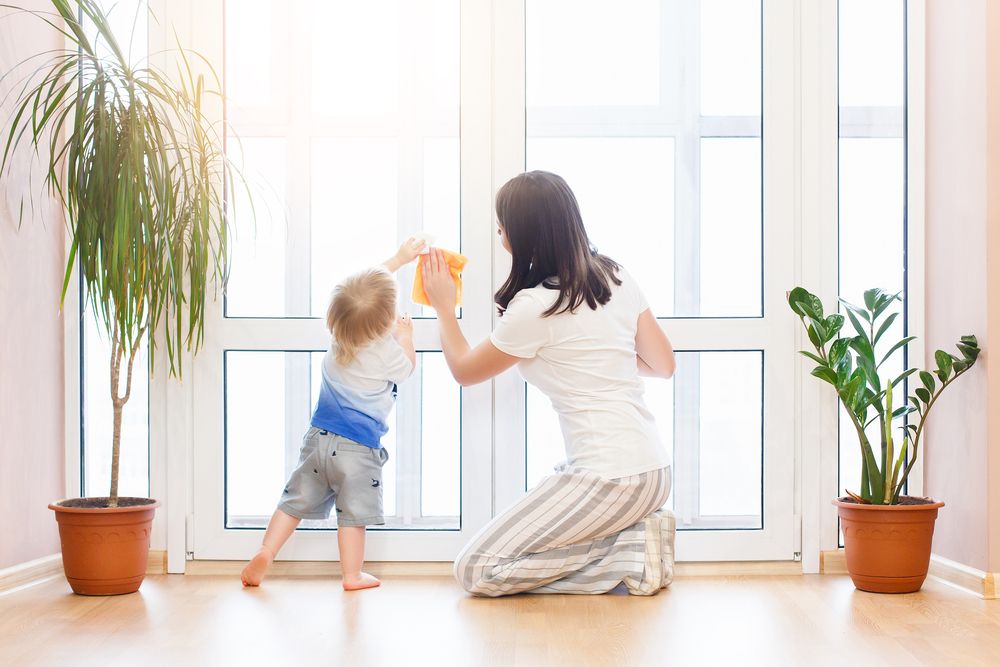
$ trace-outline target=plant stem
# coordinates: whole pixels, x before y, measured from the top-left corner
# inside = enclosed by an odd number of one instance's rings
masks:
[[[118,507],[119,466],[122,416],[124,403],[118,396],[118,389],[121,371],[121,364],[123,353],[123,347],[120,339],[118,327],[116,322],[112,336],[111,363],[110,390],[113,408],[113,427],[111,473],[109,500],[109,507]]]
[[[920,440],[924,426],[931,411],[937,400],[947,386],[965,372],[965,369],[961,372],[957,373],[947,380],[942,382],[940,387],[936,393],[932,396],[927,408],[923,413],[912,441],[912,450],[910,453],[910,458],[896,487],[893,494],[893,500],[897,499],[902,491],[908,477],[917,458]]]

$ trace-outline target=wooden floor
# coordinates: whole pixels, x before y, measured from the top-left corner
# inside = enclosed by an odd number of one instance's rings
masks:
[[[242,590],[237,578],[209,576],[150,576],[139,594],[109,598],[74,597],[61,578],[0,597],[0,665],[116,666],[281,665],[308,666],[423,665],[602,665],[894,665],[963,666],[1000,664],[1000,601],[986,601],[931,580],[920,594],[881,597],[855,591],[846,576],[696,577],[680,579],[656,598],[638,598],[616,593],[603,596],[520,596],[498,600],[470,599],[447,577],[386,577],[381,589],[345,594],[334,579],[323,577],[275,577],[256,590]]]

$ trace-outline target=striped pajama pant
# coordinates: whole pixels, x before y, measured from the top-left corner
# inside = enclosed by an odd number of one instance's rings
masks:
[[[608,479],[586,470],[566,468],[544,479],[521,500],[485,526],[463,550],[455,561],[454,575],[465,590],[475,595],[494,597],[523,592],[577,594],[598,594],[608,592],[623,582],[634,590],[642,585],[645,566],[645,530],[643,519],[666,504],[672,477],[668,467],[628,477]]]

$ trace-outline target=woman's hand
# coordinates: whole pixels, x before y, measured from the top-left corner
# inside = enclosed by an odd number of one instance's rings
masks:
[[[403,266],[415,260],[426,249],[426,242],[415,238],[411,237],[402,244],[394,255],[383,263],[386,268],[393,273]]]
[[[424,289],[431,306],[437,311],[439,318],[443,314],[454,314],[457,296],[456,285],[451,275],[449,267],[444,255],[439,249],[431,248],[423,264],[423,277]]]

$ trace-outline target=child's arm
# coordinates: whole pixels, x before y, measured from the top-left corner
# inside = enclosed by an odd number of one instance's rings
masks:
[[[416,364],[416,354],[413,342],[413,324],[409,314],[404,313],[397,321],[396,328],[393,335],[403,351],[405,355],[411,362],[411,373]]]
[[[393,256],[383,262],[383,265],[392,273],[394,273],[403,266],[415,260],[424,250],[427,242],[411,237],[404,242]]]

